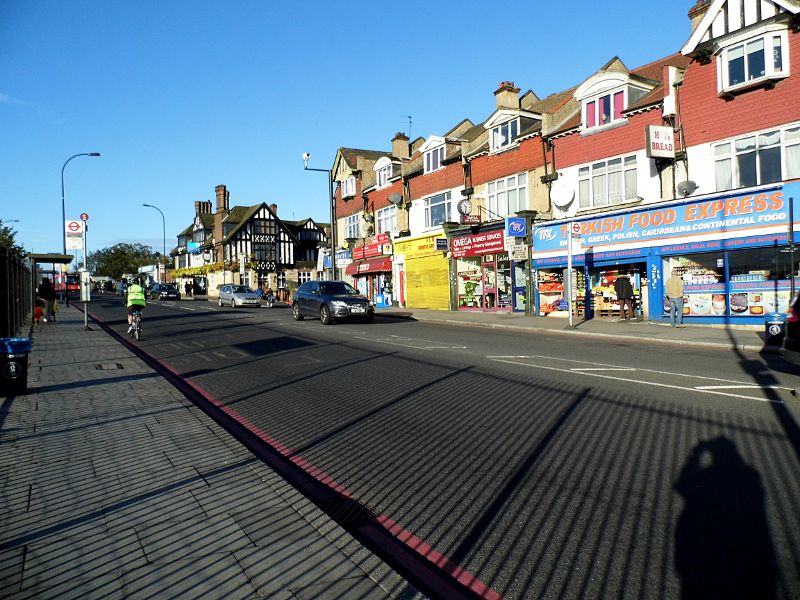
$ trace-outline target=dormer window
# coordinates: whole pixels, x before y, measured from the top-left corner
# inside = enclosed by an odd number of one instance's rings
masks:
[[[519,133],[519,119],[515,118],[492,128],[491,137],[491,150],[492,152],[504,149],[512,145],[515,141]]]
[[[769,31],[757,36],[744,39],[738,37],[719,53],[718,63],[719,92],[724,93],[758,85],[768,80],[784,78],[789,76],[787,31]]]
[[[388,165],[377,170],[377,174],[376,179],[378,188],[382,188],[387,186],[391,175],[391,165]]]
[[[356,190],[356,181],[354,175],[345,179],[340,182],[341,192],[342,198],[346,198],[355,196]]]
[[[618,90],[584,102],[584,125],[586,130],[607,126],[614,122],[623,120],[624,100],[624,91]]]
[[[425,153],[424,163],[425,161],[424,172],[429,173],[441,169],[445,156],[445,145],[441,145],[436,147]]]

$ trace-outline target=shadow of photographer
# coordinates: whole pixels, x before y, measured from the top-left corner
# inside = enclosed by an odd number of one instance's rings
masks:
[[[765,512],[765,496],[759,473],[744,461],[733,443],[724,436],[707,441],[701,441],[693,450],[682,470],[674,489],[684,498],[684,508],[675,530],[675,567],[682,581],[682,598],[756,598],[767,600],[776,596],[776,559]]]

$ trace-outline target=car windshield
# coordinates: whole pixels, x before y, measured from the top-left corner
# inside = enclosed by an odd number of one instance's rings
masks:
[[[233,286],[232,291],[234,293],[254,293],[251,289],[245,286]]]
[[[176,287],[175,286],[167,285],[163,285],[159,287],[160,290],[167,291],[177,291]]]
[[[320,289],[323,294],[340,295],[359,295],[358,291],[350,285],[344,282],[320,282]]]

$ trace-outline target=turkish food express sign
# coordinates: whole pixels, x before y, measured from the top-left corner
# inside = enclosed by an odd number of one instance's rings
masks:
[[[789,185],[781,189],[728,197],[695,201],[643,211],[612,215],[571,223],[580,227],[581,246],[601,250],[614,247],[632,248],[651,246],[656,239],[667,243],[690,241],[723,234],[727,237],[757,235],[763,233],[785,232],[788,224],[789,195],[795,196],[795,203],[799,197]],[[570,222],[536,227],[533,238],[533,250],[536,255],[561,254],[566,253]]]

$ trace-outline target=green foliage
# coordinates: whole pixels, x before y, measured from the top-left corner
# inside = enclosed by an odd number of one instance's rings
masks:
[[[109,248],[101,249],[91,253],[87,257],[88,268],[91,274],[109,276],[118,280],[124,273],[136,273],[140,267],[156,263],[161,254],[155,252],[147,245],[121,243]]]
[[[16,244],[16,231],[10,226],[4,224],[0,220],[0,247],[6,248],[14,252],[22,254],[24,253],[22,248]]]

